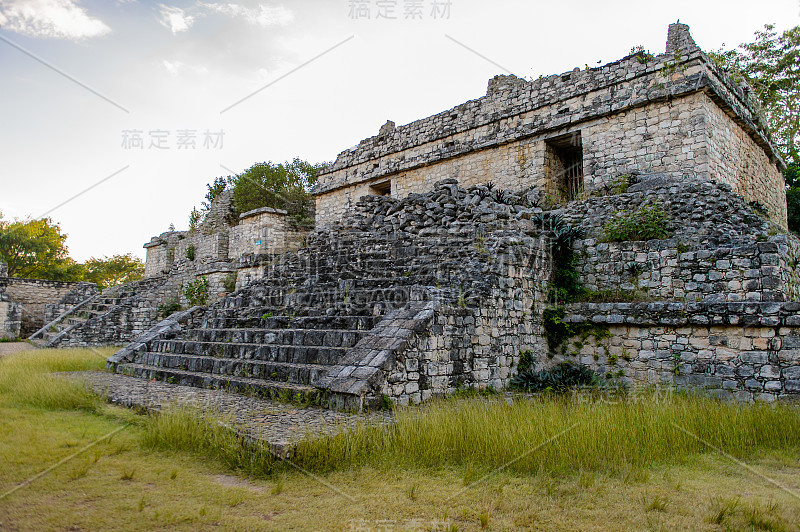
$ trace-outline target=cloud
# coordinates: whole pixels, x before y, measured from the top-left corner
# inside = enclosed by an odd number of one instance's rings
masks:
[[[160,11],[160,23],[171,30],[173,34],[186,31],[194,24],[195,17],[186,13],[183,9],[175,7],[166,6],[162,4],[158,4]]]
[[[263,27],[274,26],[286,26],[294,20],[294,15],[292,11],[282,6],[274,6],[259,4],[255,7],[248,7],[240,4],[230,3],[201,3],[200,5],[210,10],[227,15],[234,18],[241,17],[250,24]]]
[[[73,0],[5,0],[0,3],[0,28],[22,34],[35,37],[59,39],[67,39],[76,41],[99,36],[109,33],[111,29],[99,19],[89,16],[84,8],[80,7]]]
[[[162,63],[166,70],[173,76],[177,76],[183,72],[188,72],[197,75],[204,75],[208,74],[208,69],[204,66],[191,66],[179,60],[174,60],[172,61],[164,59]]]

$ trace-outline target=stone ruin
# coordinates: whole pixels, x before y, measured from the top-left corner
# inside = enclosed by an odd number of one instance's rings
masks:
[[[625,383],[700,388],[714,395],[745,401],[770,401],[798,397],[800,386],[800,281],[796,272],[800,241],[786,231],[785,193],[781,173],[785,165],[775,151],[750,89],[737,85],[695,45],[685,25],[672,24],[665,54],[654,56],[640,52],[603,67],[569,72],[529,82],[505,75],[492,79],[486,96],[405,126],[383,125],[379,134],[340,154],[335,163],[322,171],[316,190],[316,228],[293,250],[287,234],[269,243],[270,228],[245,234],[245,224],[195,235],[167,232],[148,245],[148,284],[236,272],[235,292],[220,291],[209,305],[181,309],[160,321],[151,314],[136,327],[137,337],[107,361],[109,370],[140,377],[286,399],[305,397],[337,408],[360,409],[419,402],[462,388],[506,387],[526,353],[540,369],[569,359]],[[551,298],[558,224],[581,228],[583,237],[572,242],[581,285],[602,299],[563,304]],[[665,238],[645,241],[603,242],[603,225],[622,214],[658,205],[669,220]],[[557,309],[573,335],[554,343],[546,335],[548,309]],[[83,327],[119,328],[131,315],[114,320],[89,319]],[[200,253],[192,264],[178,263],[190,243]],[[252,243],[235,252],[237,240]]]
[[[404,197],[364,196],[348,217],[310,233],[306,249],[273,258],[262,276],[215,305],[188,309],[166,320],[109,359],[110,369],[135,376],[275,397],[314,396],[333,406],[356,409],[380,406],[386,396],[399,404],[414,403],[464,387],[505,387],[526,350],[543,368],[562,360],[574,360],[630,383],[656,383],[695,386],[743,400],[773,400],[800,392],[800,303],[790,301],[800,288],[794,270],[800,242],[757,213],[727,185],[698,179],[666,180],[643,175],[641,190],[571,202],[559,211],[544,211],[520,194],[505,194],[505,203],[497,203],[483,185],[462,189],[454,179],[439,181],[432,192]],[[612,334],[604,339],[569,338],[563,350],[551,350],[543,332],[542,313],[549,305],[547,281],[552,273],[551,232],[542,220],[557,215],[585,229],[588,237],[573,244],[580,257],[577,268],[587,282],[629,290],[648,290],[643,302],[567,304],[565,320],[605,328]],[[656,202],[665,206],[675,227],[671,238],[641,242],[599,243],[600,222],[615,208],[635,209]],[[633,279],[626,272],[630,262],[641,266]]]

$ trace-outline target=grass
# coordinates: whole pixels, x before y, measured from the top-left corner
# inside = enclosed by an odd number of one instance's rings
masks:
[[[639,401],[626,404],[578,403],[552,398],[537,403],[511,402],[498,397],[474,397],[436,402],[421,409],[399,409],[396,429],[360,428],[351,434],[306,443],[297,460],[315,471],[309,476],[275,462],[266,451],[226,429],[226,419],[203,417],[187,409],[173,408],[158,416],[142,416],[83,397],[69,381],[43,379],[48,371],[102,367],[95,352],[75,350],[70,353],[42,351],[0,358],[0,528],[15,530],[195,530],[199,529],[248,530],[322,529],[329,530],[520,530],[799,530],[800,502],[759,475],[763,475],[796,493],[800,490],[800,450],[796,409],[722,404],[698,397],[678,396],[668,401]],[[759,476],[715,453],[673,426],[673,422],[701,435],[747,463]],[[2,494],[119,428],[118,432],[10,495]],[[527,455],[509,467],[490,469],[520,450]],[[35,390],[35,382],[56,386],[48,392]]]
[[[64,372],[103,369],[106,359],[117,349],[113,348],[86,349],[42,350],[3,357],[0,362],[0,402],[17,406],[28,406],[58,410],[78,410],[95,411],[103,405],[102,400],[85,389],[83,385],[52,374],[54,372]]]
[[[760,449],[800,448],[800,418],[796,407],[785,405],[747,405],[720,402],[702,396],[676,394],[668,400],[654,398],[611,404],[595,401],[577,402],[555,396],[536,401],[444,400],[427,405],[424,409],[410,408],[396,410],[397,424],[391,427],[361,427],[338,435],[305,442],[299,447],[296,460],[307,469],[325,471],[368,465],[372,467],[433,468],[444,465],[472,467],[480,471],[500,467],[519,473],[579,471],[598,471],[613,473],[658,462],[681,460],[712,449],[704,442],[741,459]]]

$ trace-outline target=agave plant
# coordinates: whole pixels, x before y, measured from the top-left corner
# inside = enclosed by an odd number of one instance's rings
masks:
[[[550,391],[563,392],[571,388],[582,386],[596,386],[601,384],[601,380],[595,372],[588,367],[565,360],[548,370],[537,371],[530,369],[517,374],[511,379],[510,386],[514,388],[530,392]]]

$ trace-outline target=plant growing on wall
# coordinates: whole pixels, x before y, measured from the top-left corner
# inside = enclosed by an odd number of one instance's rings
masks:
[[[577,298],[583,291],[579,281],[580,276],[576,268],[578,258],[573,248],[574,241],[585,237],[585,232],[582,228],[569,225],[560,216],[541,213],[531,219],[544,230],[548,230],[553,234],[550,243],[550,249],[553,259],[553,271],[551,275],[550,299],[559,302],[568,302]]]
[[[655,239],[663,239],[669,237],[670,233],[668,226],[670,219],[669,215],[660,204],[644,205],[635,211],[629,213],[618,211],[613,218],[604,224],[600,241],[606,242],[629,241],[637,241]]]
[[[183,289],[183,294],[192,306],[199,305],[201,306],[206,305],[209,293],[209,283],[207,277],[197,277],[194,281],[190,281],[184,284]]]
[[[195,248],[194,244],[189,244],[189,245],[186,250],[185,255],[188,260],[193,261],[195,258]]]
[[[237,276],[236,272],[232,272],[225,276],[222,282],[222,286],[225,291],[230,293],[235,291]]]
[[[578,365],[568,361],[564,361],[547,370],[537,371],[531,369],[520,372],[513,377],[510,383],[511,387],[530,392],[550,391],[555,392],[564,392],[571,388],[601,385],[600,377],[593,371],[586,366]]]
[[[189,220],[189,230],[194,233],[198,228],[201,222],[204,214],[195,207],[194,206],[190,213]]]

